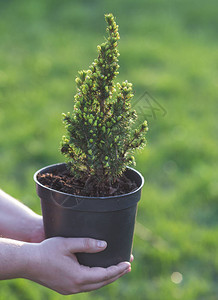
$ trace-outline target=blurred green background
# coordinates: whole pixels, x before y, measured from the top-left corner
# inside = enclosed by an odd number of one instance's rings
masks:
[[[127,79],[134,84],[136,107],[139,113],[139,121],[147,117],[149,123],[148,146],[136,156],[136,168],[142,172],[146,181],[139,206],[133,251],[135,258],[131,273],[111,285],[94,292],[65,297],[67,299],[122,299],[171,300],[177,299],[196,300],[214,300],[218,298],[218,186],[217,182],[218,166],[218,123],[217,119],[218,107],[218,42],[217,38],[218,24],[218,5],[216,0],[181,0],[134,0],[78,1],[34,0],[6,1],[0,0],[0,187],[32,208],[36,212],[40,213],[40,204],[35,192],[35,187],[32,177],[34,172],[45,165],[63,161],[58,151],[61,137],[64,132],[61,113],[71,111],[73,96],[76,91],[74,80],[78,70],[87,69],[96,56],[96,46],[102,42],[105,35],[104,13],[112,12],[116,17],[121,37],[119,46],[120,54],[120,73],[117,80]],[[52,299],[56,300],[65,298],[56,293],[29,281],[19,279],[0,282],[0,299],[40,300]]]

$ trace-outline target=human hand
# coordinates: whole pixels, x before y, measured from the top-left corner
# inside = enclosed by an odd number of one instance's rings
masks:
[[[104,242],[88,238],[68,238],[54,237],[46,240],[38,244],[26,244],[26,246],[30,248],[27,251],[31,256],[27,265],[24,278],[29,279],[56,291],[61,294],[66,295],[82,292],[86,292],[100,288],[116,280],[125,274],[131,271],[131,266],[129,262],[123,262],[115,266],[111,266],[107,268],[95,267],[91,268],[86,266],[80,265],[74,253],[81,252],[93,253],[103,251],[106,247],[106,243]]]

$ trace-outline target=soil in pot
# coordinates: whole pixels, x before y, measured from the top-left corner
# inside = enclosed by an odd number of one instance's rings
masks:
[[[115,182],[110,185],[104,187],[98,186],[98,182],[93,178],[87,176],[82,178],[78,179],[73,176],[68,169],[59,171],[61,170],[56,169],[51,172],[53,173],[38,174],[37,178],[39,182],[45,186],[53,189],[59,191],[71,194],[83,196],[95,197],[99,197],[112,196],[126,194],[135,190],[137,187],[136,183],[127,178],[124,174],[118,178]]]

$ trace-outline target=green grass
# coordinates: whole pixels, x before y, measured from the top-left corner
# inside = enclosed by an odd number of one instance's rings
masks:
[[[79,70],[87,68],[96,56],[96,45],[102,42],[105,31],[104,13],[113,12],[120,27],[120,74],[118,80],[127,79],[134,84],[136,101],[147,91],[157,101],[155,108],[163,107],[167,112],[166,116],[162,116],[162,110],[156,112],[156,117],[148,117],[150,128],[147,148],[137,155],[137,169],[141,171],[146,181],[139,206],[134,246],[135,261],[132,266],[132,272],[115,283],[98,291],[67,297],[69,299],[119,299],[172,300],[176,299],[197,300],[216,300],[218,292],[217,282],[218,276],[218,187],[217,183],[218,163],[218,130],[217,115],[218,83],[217,1],[134,0],[78,1],[0,1],[0,186],[39,213],[40,207],[32,177],[34,172],[41,167],[64,160],[57,150],[64,130],[61,121],[61,113],[72,109],[72,101],[75,90],[74,78]],[[62,299],[60,295],[34,283],[20,279],[0,282],[0,296],[2,300],[11,299],[33,300]],[[139,119],[151,114],[144,96],[136,107],[139,113]],[[172,283],[171,276],[173,272],[180,272],[184,279],[178,284]]]

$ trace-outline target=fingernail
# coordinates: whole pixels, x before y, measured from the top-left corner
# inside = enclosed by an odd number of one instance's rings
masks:
[[[127,269],[127,273],[131,272],[131,266]]]
[[[121,268],[121,272],[128,273],[129,271],[130,268],[131,270],[131,266],[128,262],[128,265],[126,261],[125,263],[122,263],[120,264]]]
[[[101,240],[97,241],[97,247],[101,248],[105,248],[107,245],[108,244],[104,241],[99,241]]]

